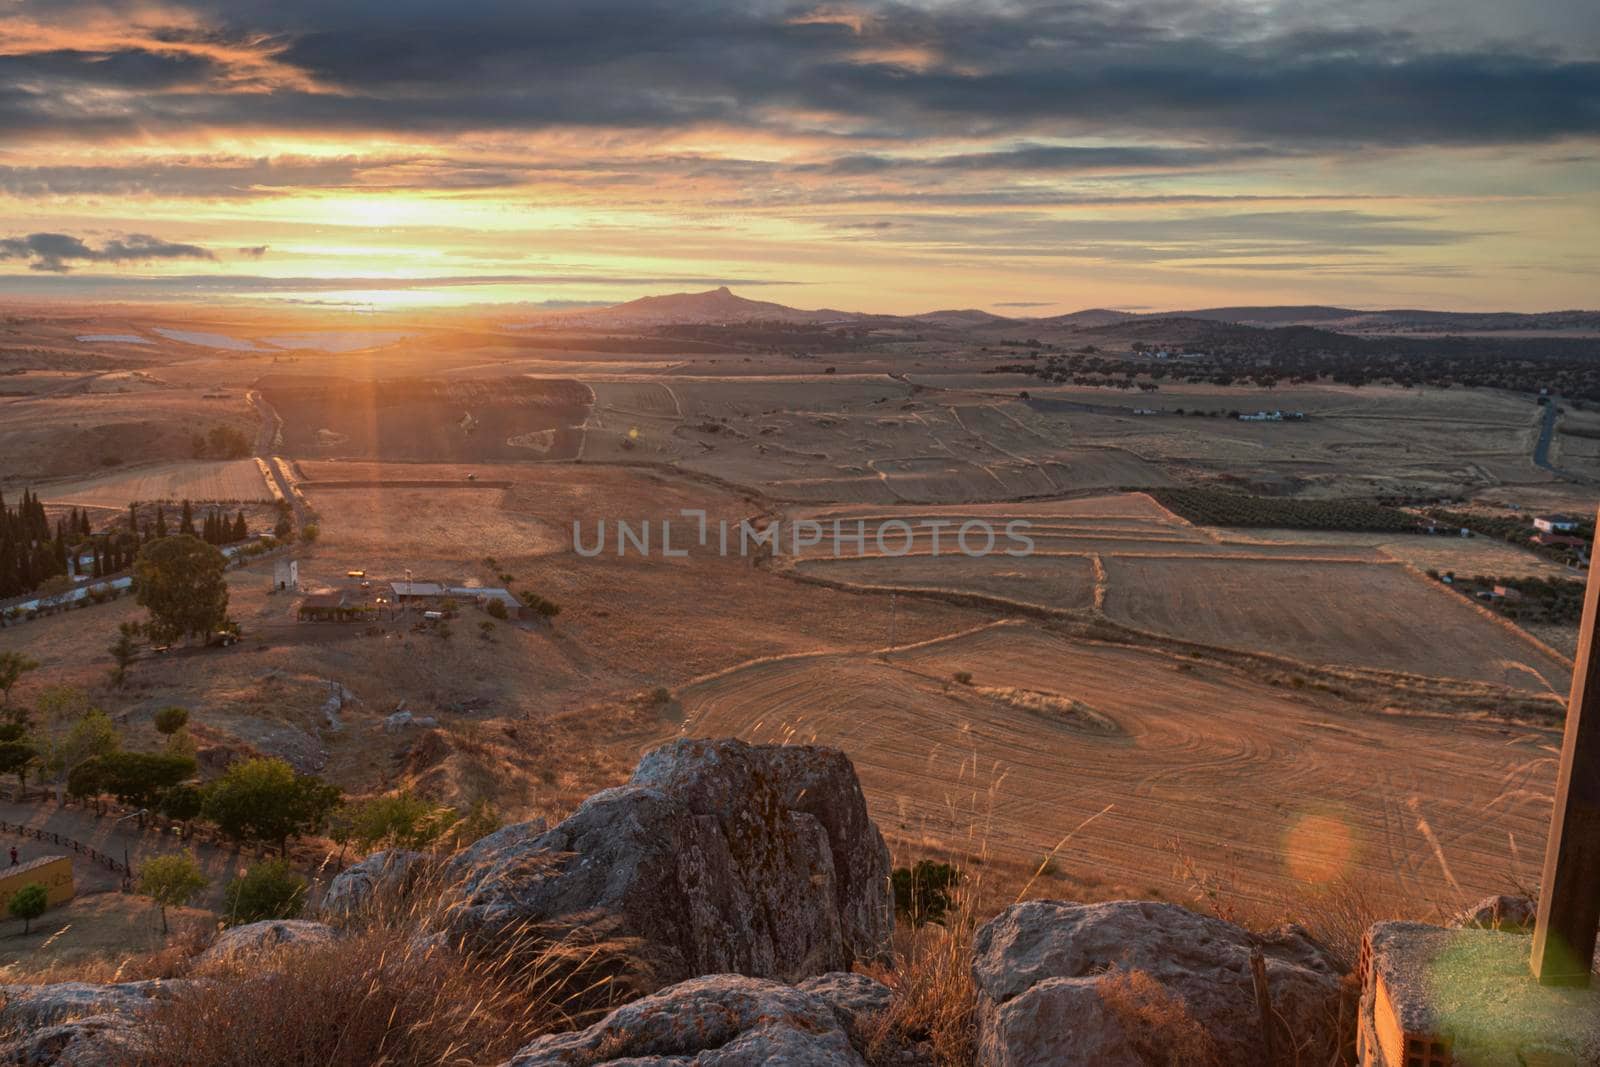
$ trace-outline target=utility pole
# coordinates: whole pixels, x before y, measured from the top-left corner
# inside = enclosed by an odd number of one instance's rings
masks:
[[[891,651],[896,648],[897,626],[897,594],[892,591],[890,595],[891,617],[889,647]]]
[[[1541,985],[1586,987],[1591,983],[1597,935],[1600,931],[1600,648],[1596,644],[1597,615],[1600,611],[1600,576],[1590,572],[1568,707],[1530,965],[1535,977]]]

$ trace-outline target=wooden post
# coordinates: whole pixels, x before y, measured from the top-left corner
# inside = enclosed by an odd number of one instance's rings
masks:
[[[1591,980],[1597,934],[1600,930],[1600,647],[1596,643],[1597,614],[1600,610],[1600,575],[1591,570],[1588,580],[1545,861],[1532,954],[1532,972],[1540,984],[1548,986],[1588,986]]]

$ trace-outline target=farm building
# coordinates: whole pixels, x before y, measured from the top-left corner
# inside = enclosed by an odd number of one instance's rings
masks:
[[[440,599],[451,594],[448,588],[439,582],[401,580],[388,583],[396,604],[414,600]]]
[[[1583,539],[1567,534],[1545,532],[1537,534],[1531,539],[1533,543],[1541,546],[1552,547],[1584,548],[1587,544]]]
[[[1536,516],[1533,520],[1533,525],[1540,531],[1547,534],[1566,533],[1576,530],[1580,524],[1576,518],[1562,514]]]
[[[352,603],[348,594],[340,591],[324,591],[309,594],[303,598],[298,607],[298,616],[301,621],[347,621],[357,615],[360,609]]]
[[[273,586],[276,591],[299,591],[298,566],[298,561],[293,559],[279,559],[274,561],[274,575]]]

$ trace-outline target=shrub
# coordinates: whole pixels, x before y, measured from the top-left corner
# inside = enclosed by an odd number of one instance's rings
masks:
[[[896,868],[892,873],[892,884],[897,914],[917,926],[927,923],[942,923],[954,900],[953,891],[961,879],[961,872],[951,864],[924,859],[909,867]]]
[[[155,727],[160,734],[170,737],[187,724],[189,715],[187,710],[179,706],[169,706],[162,708],[155,712],[153,719]]]
[[[318,538],[320,533],[320,529],[318,525],[314,523],[308,523],[302,527],[300,536],[303,543],[308,544],[314,543]]]
[[[31,883],[24,886],[11,896],[7,906],[12,917],[23,920],[25,934],[30,931],[32,920],[42,915],[48,906],[48,894],[45,886],[38,883]]]
[[[953,675],[954,680],[959,684],[964,685],[971,685],[973,678],[971,671],[956,671]]]
[[[245,874],[229,882],[224,891],[224,914],[228,923],[234,925],[272,919],[290,919],[298,916],[305,906],[307,883],[282,860],[266,860],[249,869]]]
[[[185,906],[210,883],[200,871],[197,861],[192,853],[179,853],[155,857],[145,862],[139,872],[139,893],[153,899],[160,907],[163,934],[168,932],[167,906]]]
[[[487,602],[485,610],[490,617],[497,620],[506,620],[509,616],[508,610],[500,599],[492,599]]]

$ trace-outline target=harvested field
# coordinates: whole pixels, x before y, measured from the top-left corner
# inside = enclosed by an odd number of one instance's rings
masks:
[[[47,503],[65,506],[123,508],[135,501],[271,501],[273,494],[256,459],[229,461],[192,461],[169,463],[51,486],[41,490],[41,495]]]
[[[536,379],[524,376],[437,381],[420,379],[366,380],[271,375],[262,381],[261,392],[283,419],[283,451],[293,457],[347,456],[406,461],[480,461],[497,459],[568,458],[576,457],[592,393],[575,381]],[[541,449],[529,449],[526,435],[549,431],[551,440]]]
[[[1414,674],[1479,680],[1541,691],[1565,692],[1570,682],[1570,668],[1516,630],[1397,564],[1371,565],[1335,562],[1254,560],[1245,565],[1223,560],[1176,560],[1145,558],[1107,558],[1108,588],[1105,610],[1109,619],[1135,628],[1203,644],[1271,653],[1311,663],[1375,668]]]
[[[1452,908],[1526,877],[1548,820],[1554,733],[1443,719],[1363,713],[1328,695],[1268,687],[1229,670],[1149,651],[1068,640],[1028,625],[1004,625],[876,658],[826,654],[755,664],[698,683],[682,692],[686,735],[837,744],[855,760],[877,822],[905,854],[987,855],[1033,865],[1071,834],[1056,860],[1066,879],[1078,878],[1098,894],[1156,895],[1187,901],[1192,888],[1176,870],[1184,856],[1230,896],[1274,905],[1350,878],[1419,914]],[[1098,730],[1038,713],[1053,705],[1090,711],[1103,722]],[[950,681],[956,671],[972,672],[971,687]],[[1418,824],[1438,841],[1437,854]]]
[[[854,586],[970,593],[1019,604],[1037,605],[1052,610],[1085,610],[1095,606],[1095,565],[1089,557],[1039,557],[1015,558],[1003,556],[971,558],[956,556],[920,556],[805,560],[795,568],[800,575]]]
[[[571,538],[547,523],[510,513],[506,507],[506,489],[485,487],[475,492],[453,491],[473,485],[463,481],[448,483],[450,488],[403,488],[390,484],[350,481],[331,486],[317,482],[301,482],[310,503],[321,517],[321,527],[341,546],[369,545],[391,558],[410,558],[416,566],[438,565],[459,568],[462,561],[481,559],[484,555],[527,556],[548,554],[569,547]]]

